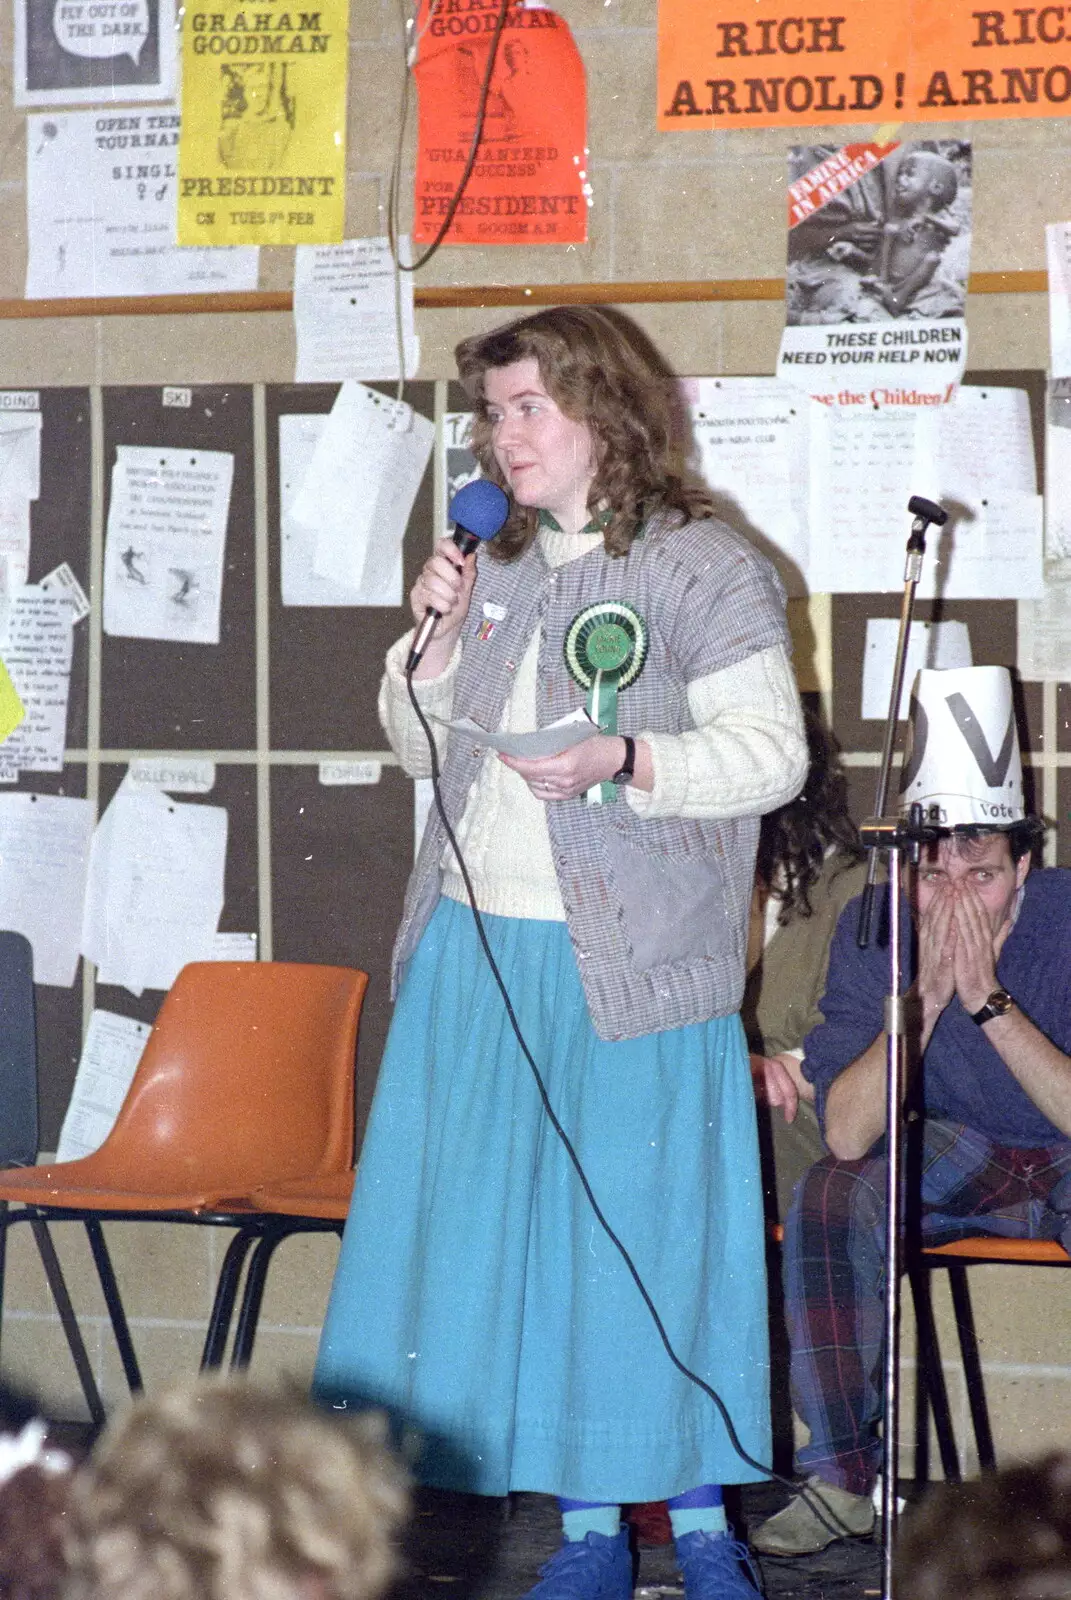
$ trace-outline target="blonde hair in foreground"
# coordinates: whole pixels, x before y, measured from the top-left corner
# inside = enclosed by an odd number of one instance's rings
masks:
[[[191,1381],[139,1402],[108,1428],[75,1485],[67,1523],[71,1600],[321,1600],[377,1600],[399,1568],[393,1538],[408,1515],[407,1477],[385,1443],[385,1421],[374,1413],[350,1419],[323,1412],[295,1392],[263,1389],[235,1381]]]

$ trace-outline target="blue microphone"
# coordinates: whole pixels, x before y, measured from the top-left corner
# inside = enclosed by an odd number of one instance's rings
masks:
[[[452,539],[464,557],[477,549],[480,542],[490,539],[501,529],[509,514],[509,502],[504,492],[490,480],[480,478],[465,485],[453,496],[448,509],[448,518],[455,524]],[[407,659],[406,670],[412,672],[421,659],[433,635],[442,613],[429,606],[417,631]]]

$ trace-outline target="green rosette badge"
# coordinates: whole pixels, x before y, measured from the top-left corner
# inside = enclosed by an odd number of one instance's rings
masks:
[[[604,734],[617,734],[617,703],[619,693],[635,681],[643,667],[648,652],[648,635],[646,625],[637,611],[622,602],[606,601],[591,605],[577,614],[567,630],[564,646],[564,658],[572,679],[587,692],[586,710]],[[617,800],[619,790],[612,782],[603,782],[586,791],[585,798],[592,805]]]

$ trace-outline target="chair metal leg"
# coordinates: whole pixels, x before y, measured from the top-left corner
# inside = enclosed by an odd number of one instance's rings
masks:
[[[46,1276],[68,1344],[92,1421],[98,1427],[105,1422],[105,1411],[91,1366],[58,1258],[47,1224],[41,1217],[29,1216],[30,1224]]]
[[[996,1461],[977,1337],[965,1264],[948,1260],[947,1265],[970,1409],[980,1468],[985,1471],[996,1469]]]
[[[932,1308],[929,1273],[926,1268],[916,1267],[907,1271],[915,1308],[919,1363],[916,1380],[924,1387],[932,1410],[943,1470],[947,1481],[960,1482],[962,1478]],[[921,1414],[925,1421],[925,1406]]]
[[[144,1386],[113,1267],[99,1219],[86,1216],[83,1220],[128,1386],[132,1396],[141,1393]]]
[[[231,1370],[248,1368],[256,1334],[270,1262],[278,1245],[295,1230],[285,1225],[276,1225],[260,1238],[252,1255],[247,1273],[231,1357]]]
[[[228,1245],[218,1280],[201,1359],[200,1371],[215,1370],[221,1366],[229,1332],[242,1271],[249,1250],[263,1232],[263,1221],[258,1218],[240,1226]]]

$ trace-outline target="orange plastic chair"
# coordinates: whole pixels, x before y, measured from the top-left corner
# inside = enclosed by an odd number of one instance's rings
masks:
[[[201,1366],[219,1364],[245,1254],[255,1240],[244,1205],[231,1212],[221,1201],[311,1174],[316,1180],[351,1169],[354,1155],[354,1090],[356,1038],[368,975],[356,969],[291,963],[213,962],[186,965],[164,1000],[114,1128],[98,1151],[82,1159],[44,1166],[0,1170],[0,1201],[21,1202],[24,1209],[0,1218],[0,1228],[21,1220],[80,1220],[85,1226],[131,1392],[143,1385],[101,1224],[103,1220],[150,1220],[237,1227],[217,1288]]]
[[[1071,1266],[1071,1257],[1057,1241],[1004,1238],[992,1235],[977,1235],[940,1245],[908,1250],[906,1264],[915,1308],[921,1378],[915,1449],[925,1449],[925,1408],[927,1400],[932,1409],[945,1478],[959,1482],[960,1471],[931,1300],[929,1275],[934,1269],[947,1269],[979,1466],[983,1471],[996,1469],[996,1460],[979,1349],[967,1277],[967,1266],[983,1263],[996,1263],[1066,1268]]]

